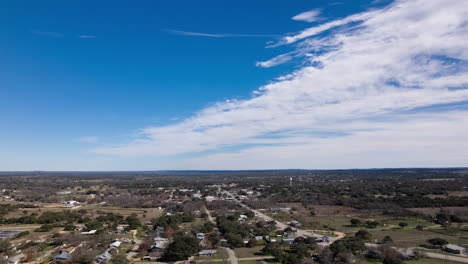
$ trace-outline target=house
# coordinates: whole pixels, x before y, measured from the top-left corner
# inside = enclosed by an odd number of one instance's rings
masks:
[[[156,261],[160,259],[162,257],[163,253],[161,252],[150,252],[150,253],[142,258],[142,260],[151,261]]]
[[[211,201],[216,200],[216,197],[212,196],[206,196],[205,199],[207,202],[213,202]]]
[[[197,239],[201,240],[205,238],[205,234],[203,233],[197,233],[196,235]]]
[[[169,240],[167,238],[159,237],[155,237],[154,240],[156,242],[166,242]]]
[[[116,231],[118,234],[122,234],[125,233],[125,227],[120,225],[116,227]]]
[[[147,251],[152,252],[163,252],[166,248],[168,244],[166,240],[166,242],[161,241],[159,242],[154,243],[156,244],[151,245],[150,249]]]
[[[245,215],[240,215],[238,219],[238,221],[244,221],[248,219],[249,218]]]
[[[272,211],[291,211],[291,208],[287,207],[275,207],[270,209]]]
[[[294,227],[300,227],[301,225],[301,223],[297,222],[299,221],[293,220],[291,222],[290,220],[290,225]]]
[[[198,255],[201,256],[215,256],[217,254],[217,250],[203,250],[199,252]]]
[[[108,261],[112,258],[112,256],[109,251],[110,250],[106,250],[105,252],[101,254],[96,256],[96,261],[99,263],[104,263]]]
[[[71,255],[67,252],[62,252],[62,253],[53,257],[53,261],[59,262],[64,261],[68,261],[71,257]]]
[[[258,242],[259,241],[263,240],[263,236],[255,236],[255,238]]]
[[[81,234],[86,235],[92,235],[96,234],[97,230],[92,230],[85,232],[81,232]]]
[[[293,238],[287,238],[283,239],[283,241],[289,244],[293,244],[293,243],[295,239]]]
[[[115,241],[109,245],[112,247],[117,248],[119,248],[121,246],[122,242],[120,241]]]
[[[447,244],[444,249],[448,252],[450,253],[457,254],[464,254],[466,250],[466,249],[460,246],[453,244]]]
[[[165,230],[165,228],[160,226],[157,226],[155,229],[155,231],[159,233],[163,233]]]

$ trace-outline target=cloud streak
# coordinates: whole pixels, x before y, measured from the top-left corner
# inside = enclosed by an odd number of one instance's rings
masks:
[[[78,38],[85,39],[89,39],[96,38],[96,36],[92,35],[79,35]]]
[[[258,64],[263,67],[271,67],[293,59],[302,59],[303,63],[299,69],[258,89],[250,99],[221,102],[200,111],[191,117],[172,125],[145,128],[140,130],[137,138],[114,146],[100,146],[92,151],[99,153],[126,156],[165,156],[198,153],[196,158],[187,158],[178,162],[185,168],[215,168],[219,169],[254,168],[324,168],[414,166],[459,166],[468,159],[466,144],[468,140],[468,113],[466,109],[468,98],[468,13],[463,0],[399,0],[383,8],[355,14],[306,29],[298,33],[286,36],[278,44],[293,47],[292,51]],[[448,111],[440,105],[451,105]]]
[[[207,37],[218,38],[226,38],[247,37],[264,37],[268,38],[275,37],[281,37],[281,35],[273,35],[253,34],[231,34],[227,33],[217,34],[206,33],[196,32],[177,30],[165,30],[171,33],[176,35],[193,36]]]
[[[315,9],[305,12],[301,13],[293,17],[292,16],[292,20],[298,21],[313,22],[318,21],[323,19],[324,18],[320,17],[321,11],[321,9]]]

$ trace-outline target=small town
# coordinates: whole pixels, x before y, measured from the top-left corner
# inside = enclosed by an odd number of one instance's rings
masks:
[[[150,175],[141,177],[98,176],[87,175],[71,181],[75,177],[65,175],[21,176],[22,181],[30,183],[28,189],[21,186],[16,177],[4,176],[0,220],[1,252],[4,263],[246,263],[333,263],[338,260],[342,263],[376,263],[380,259],[393,259],[395,263],[443,263],[437,261],[468,262],[468,257],[465,247],[468,243],[465,207],[441,207],[432,214],[427,214],[426,203],[439,201],[443,196],[422,199],[420,208],[405,209],[394,204],[392,213],[386,209],[364,208],[354,205],[324,205],[337,198],[329,197],[330,201],[316,200],[311,203],[292,201],[337,183],[342,188],[361,179],[343,181],[341,175],[329,175],[327,183],[313,175],[293,174],[284,171],[284,175],[265,175],[245,177],[233,174],[230,183],[221,183],[229,172],[217,176],[198,174],[199,179],[187,185],[191,176],[177,175],[178,181],[173,181],[166,176]],[[455,190],[466,178],[448,178],[447,192],[459,195],[445,197],[453,202],[456,197],[463,203],[468,192]],[[426,180],[413,180],[427,186],[427,193],[433,193],[431,177]],[[276,200],[277,194],[290,201]],[[255,182],[257,187],[246,187]],[[270,184],[260,184],[267,179]],[[133,188],[127,189],[127,184],[132,184]],[[322,191],[322,197],[329,192]],[[46,184],[53,179],[54,184]]]

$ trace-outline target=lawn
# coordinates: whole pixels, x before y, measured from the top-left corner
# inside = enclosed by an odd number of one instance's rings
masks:
[[[405,264],[448,264],[459,264],[460,262],[449,261],[445,261],[440,259],[428,258],[420,258],[422,259],[415,260],[405,261]],[[373,260],[363,260],[359,263],[364,264],[382,264],[382,262],[381,261]]]
[[[195,260],[212,260],[223,259],[227,259],[228,257],[228,255],[224,248],[218,248],[217,251],[217,255],[215,256],[208,256],[198,257],[200,256],[195,257]]]
[[[407,228],[403,229],[398,229],[378,230],[374,230],[370,229],[368,230],[372,235],[374,239],[380,240],[384,237],[388,235],[393,239],[395,246],[400,247],[407,247],[418,246],[422,244],[427,244],[427,240],[433,238],[439,237],[445,239],[451,243],[457,244],[463,246],[468,244],[468,239],[465,237],[462,238],[434,232],[426,230],[425,231],[421,231],[414,229]]]
[[[239,261],[239,264],[256,264],[257,262],[257,260],[244,260],[242,261],[243,260]],[[269,264],[280,264],[282,263],[274,260],[272,260],[266,259],[268,260],[263,260]]]
[[[238,248],[234,249],[235,253],[238,258],[243,258],[254,257],[263,256],[262,253],[263,246],[255,246],[257,247],[247,248]]]

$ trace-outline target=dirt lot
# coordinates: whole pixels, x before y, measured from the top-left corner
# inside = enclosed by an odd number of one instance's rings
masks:
[[[356,209],[350,207],[338,206],[315,205],[310,205],[306,208],[301,204],[303,203],[282,203],[281,206],[293,208],[294,209],[301,213],[305,214],[306,215],[310,215],[311,210],[314,210],[317,214],[317,216],[332,216],[330,215],[339,216],[358,216],[364,213]]]
[[[468,207],[444,207],[440,208],[410,208],[408,209],[412,211],[429,215],[434,216],[438,213],[439,213],[441,209],[442,209],[450,213],[450,214],[454,214],[460,216],[468,216]]]

